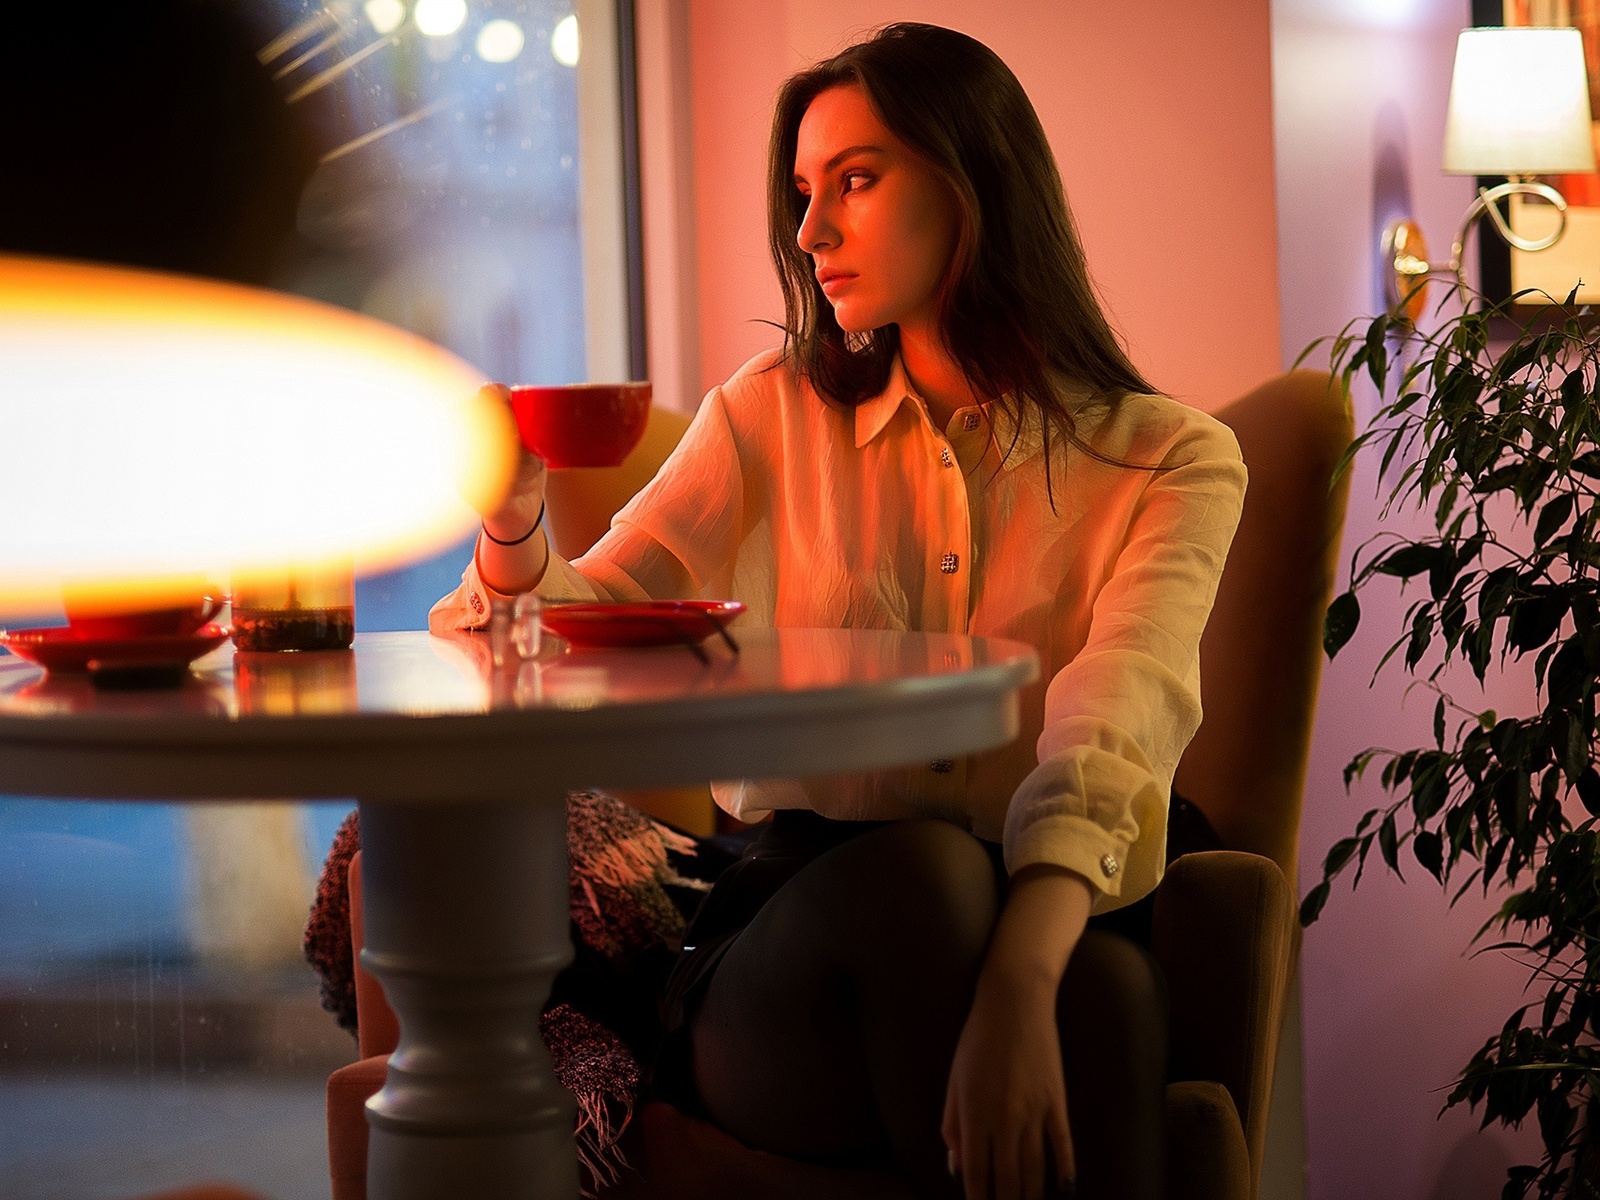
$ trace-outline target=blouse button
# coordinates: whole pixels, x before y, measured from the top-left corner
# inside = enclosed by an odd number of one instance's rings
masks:
[[[480,616],[484,614],[485,608],[484,603],[477,591],[470,594],[470,605],[474,612]]]
[[[940,452],[940,460],[943,466],[947,468],[953,466],[953,459],[948,448],[942,448]]]
[[[981,419],[978,413],[967,413],[963,420],[963,429],[968,432],[976,431],[979,427]]]
[[[953,760],[942,758],[934,760],[930,763],[930,769],[936,773],[947,774],[953,771]]]
[[[940,569],[942,573],[949,574],[953,574],[958,570],[959,562],[958,556],[954,553],[945,553],[940,560]]]
[[[1115,857],[1111,853],[1106,853],[1100,861],[1100,867],[1107,878],[1111,878],[1116,876],[1120,869],[1120,865]]]

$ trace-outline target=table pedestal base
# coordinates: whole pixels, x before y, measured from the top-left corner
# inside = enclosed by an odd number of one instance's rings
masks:
[[[571,1096],[558,1085],[539,1034],[538,1019],[555,975],[570,959],[564,793],[533,794],[508,804],[361,804],[365,942],[361,963],[381,981],[402,1029],[384,1088],[368,1101],[369,1142],[368,1189],[372,1200],[408,1200],[460,1196],[483,1200],[572,1200],[578,1193]]]

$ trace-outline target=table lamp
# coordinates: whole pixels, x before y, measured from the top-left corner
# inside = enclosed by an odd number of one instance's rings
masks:
[[[1499,235],[1519,251],[1534,252],[1552,247],[1565,232],[1566,201],[1554,187],[1532,180],[1531,176],[1595,171],[1588,84],[1581,35],[1576,28],[1535,27],[1463,29],[1458,39],[1447,115],[1443,170],[1450,174],[1508,176],[1508,182],[1492,188],[1480,188],[1455,238],[1449,263],[1431,264],[1420,228],[1407,218],[1391,222],[1381,235],[1386,294],[1389,304],[1415,321],[1425,305],[1427,277],[1447,272],[1463,288],[1462,255],[1465,240],[1474,223],[1487,213]],[[1497,204],[1512,195],[1534,196],[1554,206],[1561,221],[1551,234],[1534,241],[1515,234]]]
[[[0,618],[56,609],[65,585],[114,606],[142,607],[177,580],[270,573],[290,564],[353,561],[358,572],[389,570],[440,552],[476,526],[475,507],[496,501],[510,483],[516,439],[508,413],[476,395],[482,373],[423,338],[350,311],[291,295],[161,273],[40,259],[0,256],[0,404],[7,441],[0,478]]]

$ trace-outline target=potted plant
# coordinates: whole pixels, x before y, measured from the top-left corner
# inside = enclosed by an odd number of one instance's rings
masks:
[[[1528,998],[1464,1066],[1444,1106],[1482,1106],[1483,1122],[1516,1125],[1535,1115],[1543,1139],[1543,1161],[1510,1169],[1502,1197],[1600,1197],[1600,762],[1596,716],[1600,667],[1600,334],[1574,293],[1541,320],[1514,330],[1509,343],[1491,340],[1519,296],[1448,319],[1425,334],[1397,312],[1353,321],[1331,344],[1331,366],[1347,385],[1364,372],[1380,393],[1380,411],[1338,464],[1342,472],[1364,448],[1383,449],[1378,474],[1384,516],[1410,504],[1429,515],[1425,537],[1381,529],[1352,555],[1349,590],[1333,599],[1325,619],[1324,644],[1330,659],[1353,637],[1360,621],[1359,593],[1387,575],[1415,596],[1377,671],[1396,658],[1434,697],[1431,743],[1408,749],[1368,748],[1343,770],[1346,789],[1378,761],[1388,804],[1371,810],[1326,854],[1321,880],[1302,901],[1301,924],[1312,924],[1328,900],[1333,880],[1350,870],[1358,883],[1372,850],[1397,875],[1411,860],[1451,892],[1452,904],[1473,887],[1505,896],[1474,942],[1518,955],[1530,971]],[[1490,668],[1533,672],[1537,701],[1526,715],[1470,710],[1447,690],[1446,668],[1464,662],[1481,684]]]

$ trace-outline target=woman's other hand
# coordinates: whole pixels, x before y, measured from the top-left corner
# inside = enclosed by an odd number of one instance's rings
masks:
[[[519,439],[517,445],[517,464],[509,490],[499,505],[491,511],[480,513],[485,528],[493,537],[506,541],[517,538],[528,531],[538,519],[544,500],[546,465],[540,457],[523,447]],[[509,416],[511,405],[510,389],[502,384],[489,382],[480,389],[479,398],[504,406]],[[514,417],[508,424],[515,431]]]
[[[1057,1020],[1057,998],[1066,966],[1087,925],[1093,892],[1085,879],[1066,868],[1039,863],[1013,873],[952,1066],[941,1129],[953,1169],[961,1174],[966,1200],[1034,1200],[1054,1190],[1069,1191],[1075,1172]]]
[[[1069,1187],[1074,1168],[1058,1033],[1054,989],[1041,986],[1027,996],[982,983],[960,1037],[949,1080],[942,1130],[953,1168],[960,1172],[966,1200],[1035,1200]]]

